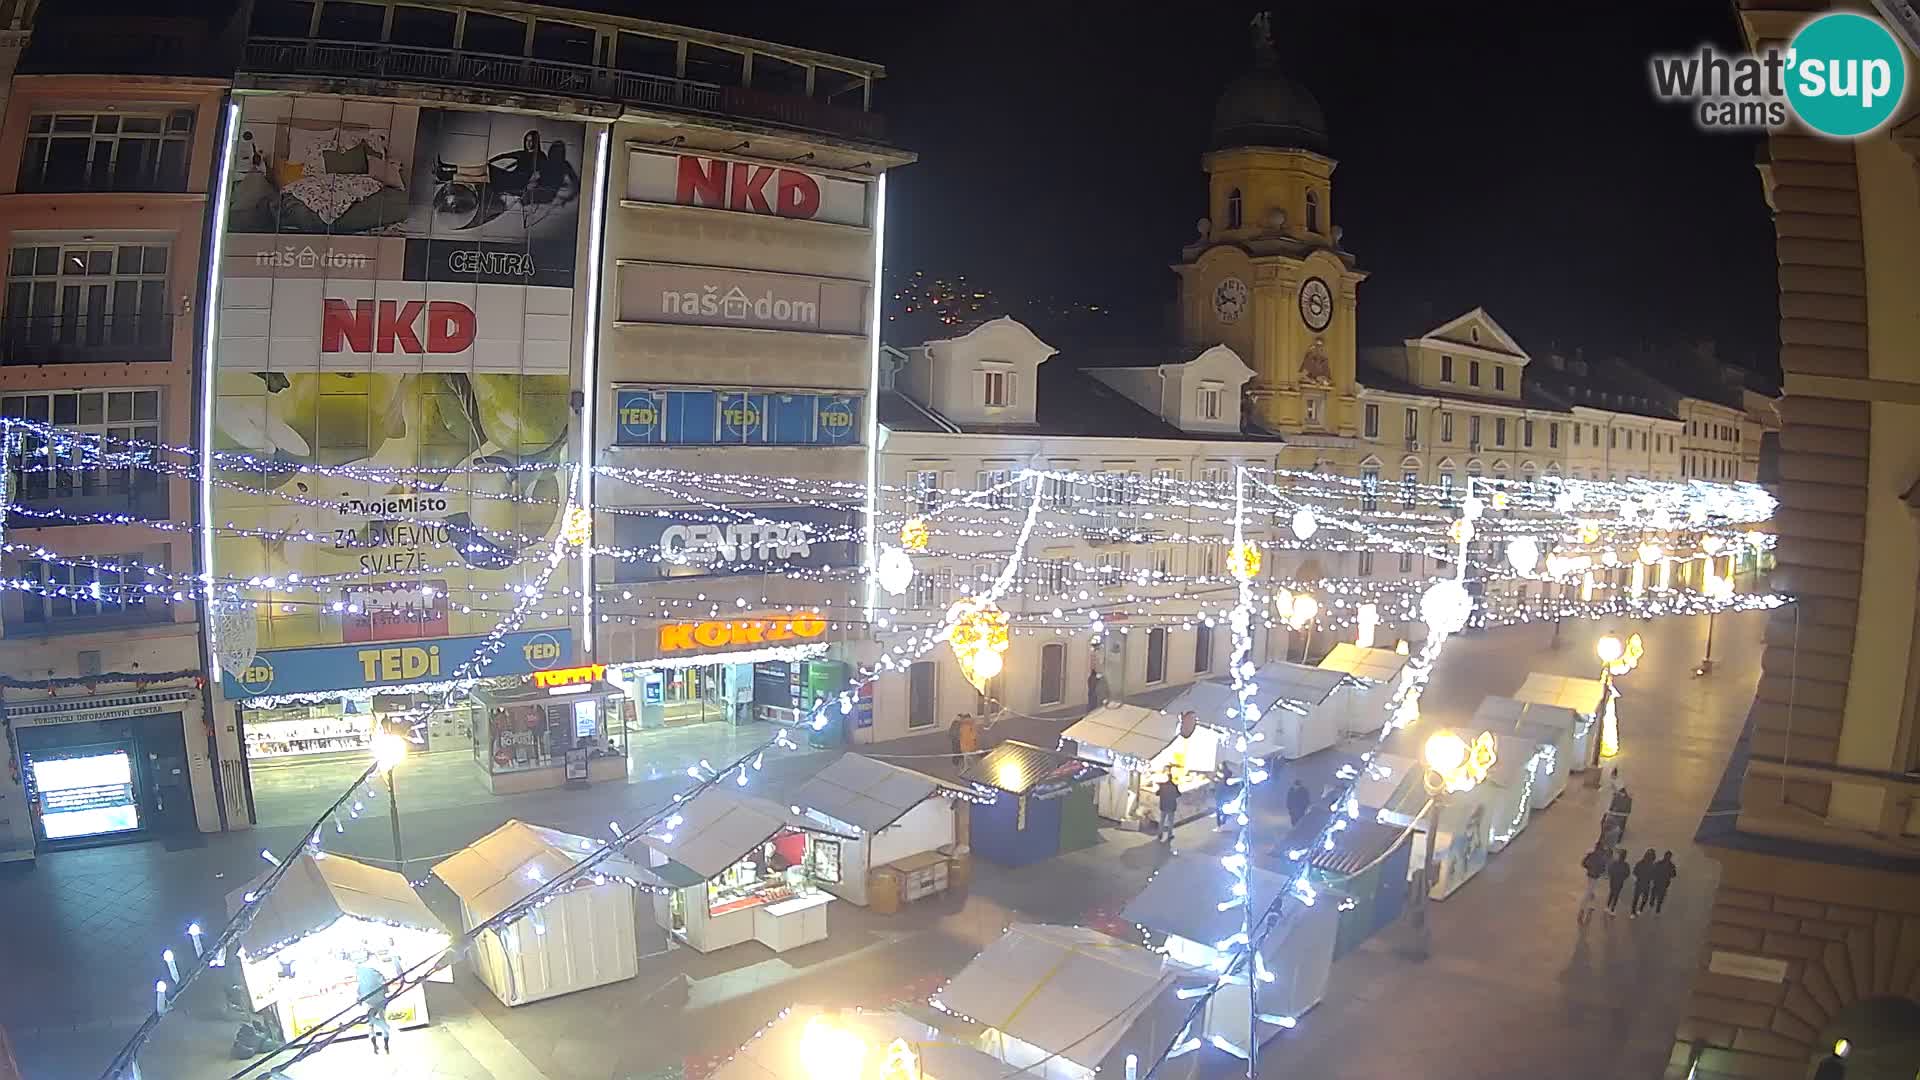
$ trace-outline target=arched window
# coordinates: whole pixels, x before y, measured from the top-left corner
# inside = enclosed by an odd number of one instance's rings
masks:
[[[1305,216],[1306,228],[1308,232],[1317,234],[1321,231],[1320,214],[1320,200],[1317,192],[1309,191],[1306,195],[1306,207]]]
[[[1236,188],[1230,191],[1227,198],[1226,215],[1227,229],[1237,229],[1243,226],[1243,200],[1240,190]]]

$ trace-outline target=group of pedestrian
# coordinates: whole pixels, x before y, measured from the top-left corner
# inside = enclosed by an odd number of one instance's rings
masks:
[[[1584,924],[1590,920],[1599,903],[1598,892],[1602,879],[1607,883],[1606,910],[1609,918],[1614,917],[1629,880],[1633,882],[1629,918],[1636,918],[1643,911],[1661,913],[1670,887],[1678,872],[1671,849],[1657,858],[1654,849],[1648,848],[1637,863],[1630,863],[1626,848],[1610,848],[1599,842],[1580,862],[1588,880],[1577,920]]]

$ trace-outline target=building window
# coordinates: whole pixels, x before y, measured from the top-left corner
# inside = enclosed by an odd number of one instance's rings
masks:
[[[1590,432],[1592,440],[1592,445],[1597,449],[1600,443],[1598,424],[1590,425]]]
[[[1379,437],[1379,407],[1374,404],[1368,404],[1364,407],[1363,416],[1363,431],[1364,437],[1372,439]]]
[[[1166,545],[1155,545],[1151,550],[1152,569],[1155,574],[1163,578],[1169,577],[1174,573],[1173,566],[1173,551],[1171,547]]]
[[[1037,565],[1038,584],[1043,594],[1057,595],[1066,593],[1071,580],[1071,564],[1066,559],[1041,560]]]
[[[1444,411],[1440,415],[1441,427],[1440,441],[1445,444],[1452,444],[1454,440],[1454,415]]]
[[[1039,703],[1044,706],[1061,704],[1064,699],[1066,648],[1063,643],[1048,643],[1041,648]]]
[[[1506,370],[1504,365],[1494,365],[1494,385],[1496,390],[1505,390],[1506,386]]]
[[[106,463],[85,444],[50,449],[36,433],[21,435],[20,456],[11,463],[15,496],[26,504],[56,500],[63,509],[75,513],[126,513],[138,517],[166,517],[164,489],[159,473],[135,462],[151,460],[151,453],[124,446],[110,447],[114,460]],[[88,390],[5,395],[0,401],[0,416],[24,419],[79,433],[121,441],[132,440],[153,443],[161,439],[159,390]],[[35,519],[33,525],[59,524],[58,520]]]
[[[1221,545],[1214,543],[1200,543],[1193,548],[1197,553],[1198,564],[1196,568],[1196,576],[1204,580],[1219,578],[1221,571]]]
[[[1418,477],[1417,471],[1410,470],[1403,471],[1401,494],[1401,505],[1403,509],[1409,509],[1414,505],[1417,493]]]
[[[1147,638],[1147,652],[1145,681],[1149,686],[1165,682],[1168,633],[1165,627],[1156,627],[1149,631]]]
[[[1316,234],[1321,233],[1320,212],[1320,200],[1317,192],[1313,191],[1306,192],[1305,209],[1306,231]]]
[[[1398,571],[1403,574],[1410,573],[1413,569],[1413,554],[1408,551],[1401,551],[1398,557]]]
[[[185,191],[195,115],[191,108],[144,112],[74,113],[42,113],[31,116],[17,187],[20,192],[66,192],[89,191],[143,192]]]
[[[1573,439],[1573,446],[1582,446],[1582,436],[1583,428],[1577,424],[1572,424],[1571,428]]]
[[[1419,434],[1418,411],[1413,408],[1406,408],[1404,414],[1404,431],[1405,437],[1409,444],[1417,443]]]
[[[1322,428],[1325,423],[1325,396],[1321,394],[1306,394],[1304,398],[1304,425],[1311,428]]]
[[[991,509],[1008,509],[1012,504],[1012,495],[1010,487],[1010,472],[1006,469],[988,469],[977,472],[976,490],[986,493],[982,503]]]
[[[1478,327],[1470,327],[1470,340],[1476,344],[1479,340],[1479,332]]]
[[[936,510],[939,504],[940,474],[939,470],[918,470],[913,473],[914,500],[918,512],[922,515],[930,514]]]
[[[1371,512],[1378,509],[1378,495],[1380,472],[1378,466],[1370,466],[1362,469],[1361,475],[1363,492],[1362,501],[1362,510]]]
[[[1504,418],[1495,418],[1495,445],[1503,447],[1507,444],[1507,420]]]
[[[1560,444],[1559,429],[1557,422],[1553,422],[1548,424],[1548,442],[1549,448],[1558,448]]]
[[[1474,415],[1469,418],[1469,443],[1472,448],[1479,448],[1482,442],[1482,416]]]
[[[1203,420],[1216,421],[1222,419],[1222,387],[1204,384],[1198,390],[1198,417]]]
[[[990,369],[982,372],[982,403],[987,408],[1009,408],[1013,402],[1013,375],[1011,371]]]
[[[1214,658],[1214,627],[1203,623],[1195,628],[1195,651],[1193,669],[1195,674],[1207,674],[1213,670]]]
[[[1522,435],[1523,447],[1530,448],[1534,446],[1534,421],[1529,419],[1522,421]]]
[[[10,362],[39,363],[84,360],[112,361],[114,349],[135,348],[140,354],[123,359],[166,360],[167,355],[148,355],[170,342],[171,316],[167,301],[168,245],[78,245],[14,247],[10,256],[5,311],[5,342]]]
[[[1618,429],[1610,428],[1608,432],[1608,449],[1617,449],[1617,441]]]
[[[908,728],[925,728],[937,726],[937,698],[938,664],[933,661],[921,661],[910,664],[908,673],[909,691],[909,703]]]
[[[1481,362],[1477,360],[1469,360],[1469,386],[1477,387],[1481,385]]]
[[[17,601],[8,601],[8,624],[44,633],[68,629],[107,628],[165,621],[172,617],[167,604],[146,590],[152,583],[141,567],[153,566],[164,580],[168,556],[166,547],[155,550],[87,556],[86,565],[30,559],[19,563],[18,578],[49,591],[65,591],[65,595],[43,595],[37,590],[20,590]]]
[[[1441,495],[1443,500],[1450,496],[1454,486],[1454,475],[1452,471],[1448,470],[1439,473],[1439,484]]]
[[[1364,577],[1372,576],[1374,569],[1374,553],[1370,550],[1363,550],[1358,553],[1358,567],[1357,576]]]
[[[1440,358],[1440,380],[1444,383],[1451,383],[1455,382],[1454,369],[1454,360],[1452,356],[1443,354]]]

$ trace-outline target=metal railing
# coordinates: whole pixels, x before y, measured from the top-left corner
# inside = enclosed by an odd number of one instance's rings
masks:
[[[384,44],[289,38],[252,38],[245,44],[241,68],[245,71],[440,83],[593,98],[695,112],[760,119],[790,127],[878,139],[885,129],[881,115],[742,87],[729,87],[680,78],[528,57]]]
[[[171,358],[173,317],[171,313],[130,315],[61,315],[0,318],[0,365],[38,365],[72,363],[107,363],[168,362]]]

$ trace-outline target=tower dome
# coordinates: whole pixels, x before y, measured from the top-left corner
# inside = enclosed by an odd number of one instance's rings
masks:
[[[1308,90],[1281,72],[1271,38],[1269,15],[1260,14],[1252,22],[1255,65],[1228,84],[1216,102],[1210,148],[1216,150],[1237,147],[1267,147],[1283,149],[1302,149],[1325,154],[1327,147],[1327,130],[1321,106]]]

